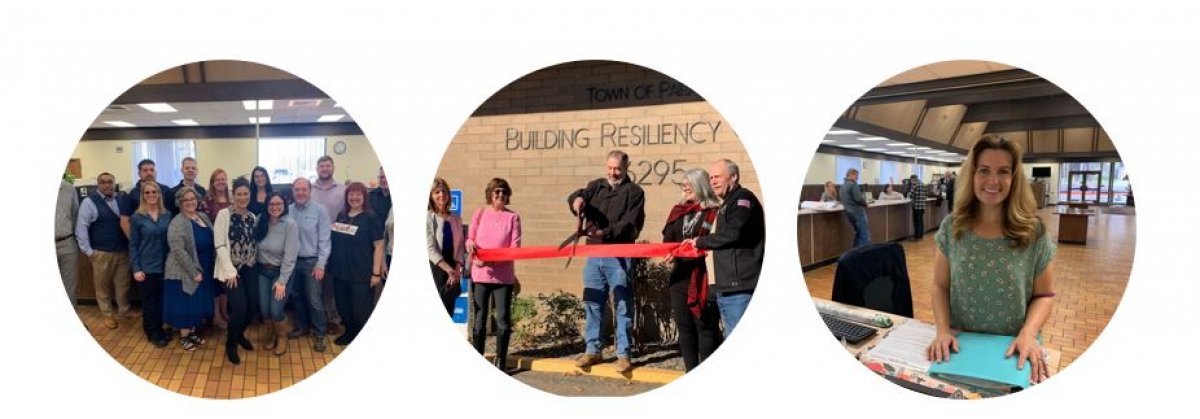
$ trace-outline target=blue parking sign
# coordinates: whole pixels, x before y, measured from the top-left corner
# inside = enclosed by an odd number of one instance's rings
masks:
[[[450,189],[450,211],[452,214],[461,218],[462,195],[462,189]]]

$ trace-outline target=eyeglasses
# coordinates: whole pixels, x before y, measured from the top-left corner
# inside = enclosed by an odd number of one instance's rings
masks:
[[[506,195],[508,194],[508,190],[504,188],[496,188],[492,190],[492,194],[497,194]]]

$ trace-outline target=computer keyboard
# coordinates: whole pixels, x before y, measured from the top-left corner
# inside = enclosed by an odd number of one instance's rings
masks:
[[[837,318],[827,314],[820,314],[826,325],[837,339],[842,339],[851,344],[856,344],[876,334],[876,330],[870,327],[860,325]]]

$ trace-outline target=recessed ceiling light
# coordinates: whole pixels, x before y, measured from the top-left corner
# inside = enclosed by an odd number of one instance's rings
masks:
[[[334,103],[332,106],[332,107],[336,108],[340,108],[343,107],[339,104],[341,103]]]
[[[931,148],[927,147],[917,147],[916,150],[931,150]]]
[[[334,122],[339,120],[345,117],[345,114],[331,114],[327,115],[323,115],[318,118],[317,122]]]
[[[910,147],[906,148],[906,150],[917,150],[920,148],[916,147]]]
[[[872,151],[876,152],[888,150],[885,148],[870,148],[868,149],[864,149],[867,151]]]
[[[911,144],[903,143],[889,143],[891,144],[886,144],[886,146],[893,147],[909,146]]]
[[[191,119],[179,119],[170,121],[178,125],[185,126],[197,126],[198,124],[195,120]]]
[[[847,148],[861,148],[866,146],[862,144],[846,144],[844,145],[839,145],[840,147]]]
[[[888,139],[884,137],[873,136],[871,137],[862,137],[858,139],[861,141],[881,141],[888,140]]]
[[[151,112],[156,113],[173,113],[178,111],[168,103],[145,103],[137,105]]]
[[[900,151],[894,151],[890,152],[887,152],[887,154],[898,155],[903,155],[907,154],[907,153]]]
[[[857,131],[849,130],[832,130],[828,131],[827,135],[854,135],[859,133]]]
[[[102,121],[105,123],[113,126],[120,127],[135,127],[136,125],[125,121],[115,120],[113,121]]]
[[[251,124],[267,124],[271,122],[271,117],[250,117],[248,118]]]
[[[829,143],[833,143],[836,141],[834,140],[821,140],[821,143],[827,144]]]
[[[245,110],[269,110],[273,109],[273,100],[243,100],[243,105]]]

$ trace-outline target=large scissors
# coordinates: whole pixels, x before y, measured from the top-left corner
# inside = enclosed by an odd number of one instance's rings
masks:
[[[579,239],[588,236],[588,223],[584,214],[582,209],[578,212],[575,231],[556,248],[560,251],[569,244],[571,245],[571,251],[564,268],[565,270],[570,264],[575,255]]]

